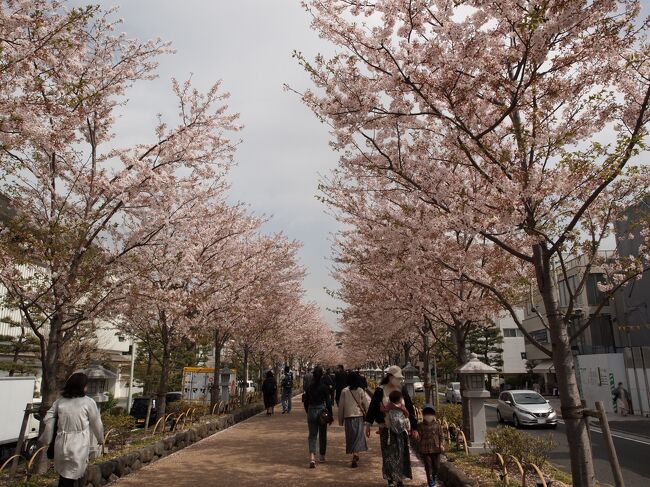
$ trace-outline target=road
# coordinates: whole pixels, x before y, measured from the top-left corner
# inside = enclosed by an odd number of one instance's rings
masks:
[[[620,464],[623,470],[623,475],[626,487],[647,487],[650,483],[650,439],[633,438],[628,435],[613,432],[615,445]],[[564,424],[559,424],[555,430],[547,429],[527,429],[526,431],[534,435],[552,434],[556,438],[557,446],[550,455],[550,461],[569,473],[570,464],[566,430]],[[598,480],[602,483],[614,485],[612,474],[603,437],[598,428],[592,428],[592,441],[595,472]],[[487,424],[488,428],[497,428],[496,408],[489,405],[486,409]]]

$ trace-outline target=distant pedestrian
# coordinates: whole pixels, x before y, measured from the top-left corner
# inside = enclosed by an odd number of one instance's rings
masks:
[[[338,414],[339,425],[345,425],[346,454],[352,454],[351,468],[358,468],[359,457],[359,453],[368,450],[366,438],[364,434],[364,425],[365,419],[370,403],[370,399],[362,385],[361,377],[358,372],[351,372],[348,377],[348,386],[342,390],[340,396]]]
[[[366,436],[369,437],[371,425],[375,422],[379,424],[380,441],[382,456],[382,470],[384,479],[387,480],[389,486],[401,487],[405,478],[412,479],[412,474],[409,451],[408,435],[406,430],[399,434],[389,434],[386,424],[386,415],[381,409],[383,404],[385,408],[390,401],[390,394],[395,391],[401,392],[403,405],[409,415],[408,419],[410,423],[411,435],[416,442],[419,438],[418,425],[412,401],[403,383],[404,378],[400,366],[392,366],[387,369],[387,373],[374,393],[368,411],[366,423]]]
[[[282,414],[289,413],[291,412],[292,404],[293,384],[294,378],[293,373],[287,364],[284,369],[284,373],[281,380],[281,392]]]
[[[304,396],[304,408],[307,413],[308,431],[309,429],[308,442],[310,457],[309,467],[315,469],[316,440],[319,439],[319,446],[320,462],[322,463],[326,461],[327,437],[327,427],[333,421],[332,408],[331,393],[329,388],[325,381],[323,369],[319,366],[314,367],[312,380]]]
[[[348,376],[347,372],[345,370],[343,365],[338,365],[337,369],[335,373],[335,398],[337,406],[339,405],[340,398],[342,390],[347,386]]]
[[[418,449],[424,464],[428,483],[428,487],[435,487],[440,460],[440,455],[445,451],[442,427],[435,417],[435,410],[431,404],[426,404],[422,410],[423,418],[423,422],[419,423],[418,431],[420,436],[418,445]]]
[[[618,387],[614,389],[613,394],[616,404],[618,412],[623,416],[627,416],[629,409],[628,399],[629,393],[624,387],[622,382],[618,382]]]
[[[103,427],[100,414],[95,401],[86,395],[88,379],[85,373],[76,373],[68,378],[62,392],[62,397],[56,400],[44,417],[45,429],[40,439],[41,444],[49,445],[54,438],[54,467],[59,476],[59,487],[73,487],[78,479],[83,476],[87,468],[91,442],[91,434],[95,437],[98,443],[103,443]]]
[[[264,402],[265,407],[267,411],[267,416],[271,416],[274,412],[274,408],[276,404],[277,386],[273,372],[270,370],[266,372],[266,377],[262,385],[262,390]]]
[[[330,392],[331,398],[331,403],[333,404],[335,400],[336,387],[335,386],[335,375],[330,368],[327,368],[323,377],[324,381],[328,388]]]

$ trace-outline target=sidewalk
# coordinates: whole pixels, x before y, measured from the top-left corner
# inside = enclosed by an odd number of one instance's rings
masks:
[[[369,442],[370,451],[362,454],[359,469],[349,468],[349,458],[345,453],[344,429],[336,424],[328,428],[327,464],[317,464],[316,469],[308,469],[307,432],[306,416],[299,401],[294,398],[294,409],[290,415],[282,415],[278,406],[274,416],[259,415],[216,434],[117,481],[117,487],[162,487],[166,486],[183,487],[220,486],[229,487],[322,487],[326,486],[373,487],[386,485],[381,473],[381,458],[378,436],[373,433]],[[414,464],[414,480],[405,484],[409,486],[423,487],[426,483],[423,468]]]

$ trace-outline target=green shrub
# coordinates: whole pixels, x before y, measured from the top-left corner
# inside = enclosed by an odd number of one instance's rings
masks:
[[[414,396],[412,399],[412,401],[415,407],[422,409],[423,408],[425,403],[425,399],[424,396]]]
[[[135,427],[135,418],[129,415],[115,415],[107,413],[103,413],[101,418],[106,432],[111,429],[124,432],[125,431],[129,431]]]
[[[110,411],[112,409],[118,405],[118,400],[117,400],[112,392],[107,392],[106,394],[108,398],[106,402],[100,403],[100,409],[102,413]]]
[[[448,424],[454,424],[462,428],[463,421],[462,412],[462,406],[459,404],[442,404],[437,408],[436,413],[437,417],[441,420],[446,420]]]
[[[532,463],[540,467],[544,465],[548,458],[548,453],[557,445],[552,434],[537,437],[509,426],[500,426],[495,429],[489,431],[486,438],[490,449],[493,453],[499,453],[505,457],[512,455],[522,462],[528,464]]]

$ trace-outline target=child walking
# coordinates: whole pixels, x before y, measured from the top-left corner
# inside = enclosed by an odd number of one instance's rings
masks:
[[[435,417],[435,410],[431,404],[426,404],[422,410],[423,416],[423,421],[418,427],[420,438],[418,446],[425,468],[428,483],[428,487],[435,487],[441,453],[445,452],[442,427]]]

